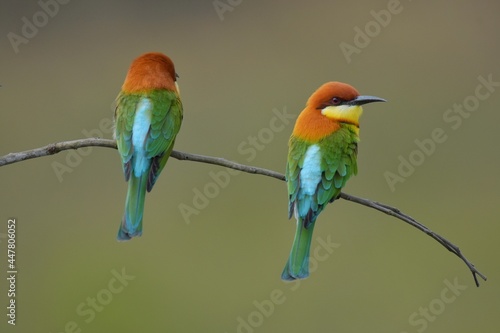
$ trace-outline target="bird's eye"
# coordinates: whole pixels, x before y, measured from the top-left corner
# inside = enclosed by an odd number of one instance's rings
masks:
[[[331,100],[332,105],[337,106],[341,104],[342,102],[342,100],[341,99],[337,97],[333,97]]]

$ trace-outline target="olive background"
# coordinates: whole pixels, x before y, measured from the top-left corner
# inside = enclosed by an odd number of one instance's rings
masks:
[[[293,240],[295,222],[287,219],[287,196],[285,182],[259,175],[230,173],[220,166],[171,159],[146,201],[143,236],[121,244],[115,238],[123,212],[126,188],[117,151],[107,148],[82,149],[4,166],[0,170],[0,276],[1,332],[394,332],[494,332],[499,330],[500,291],[499,244],[499,156],[500,86],[499,3],[492,1],[236,1],[69,1],[65,4],[48,0],[25,2],[2,0],[0,16],[0,155],[40,147],[50,143],[96,136],[112,139],[113,104],[132,60],[144,52],[157,51],[169,55],[175,64],[184,107],[184,121],[174,149],[181,151],[219,157],[284,173],[288,141],[295,120],[311,93],[327,80],[351,83],[362,94],[381,96],[389,101],[364,106],[358,160],[359,174],[348,182],[344,192],[395,206],[456,244],[488,279],[477,289],[467,265],[429,237],[397,219],[361,205],[340,200],[326,208],[318,220],[312,247],[312,275],[299,283],[285,283],[279,279]],[[16,326],[7,324],[7,219],[16,217]],[[29,37],[15,48],[8,37],[23,34],[23,25],[37,23],[36,31],[24,28]],[[386,178],[389,173],[400,177],[391,187]],[[495,82],[488,87],[479,87],[483,79]]]

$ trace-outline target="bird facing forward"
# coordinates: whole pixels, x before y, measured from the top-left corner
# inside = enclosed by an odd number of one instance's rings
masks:
[[[174,145],[175,139],[181,125],[183,114],[183,110],[176,81],[177,77],[172,59],[161,53],[146,53],[135,59],[132,63],[116,101],[117,106],[114,113],[115,127],[114,134],[121,159],[125,178],[128,183],[128,189],[126,197],[125,210],[117,237],[119,241],[129,240],[133,237],[141,236],[144,205],[146,191],[151,191],[167,161]]]
[[[386,102],[382,98],[371,96],[361,96],[356,89],[347,84],[339,82],[329,82],[324,84],[314,92],[308,100],[305,108],[298,117],[292,134],[289,141],[289,149],[286,170],[286,176],[289,199],[289,219],[294,214],[297,221],[295,236],[289,258],[281,276],[283,280],[292,280],[306,278],[309,274],[309,254],[314,226],[317,218],[327,204],[337,199],[348,179],[357,173],[357,147],[359,140],[359,119],[362,113],[362,105],[374,102]]]

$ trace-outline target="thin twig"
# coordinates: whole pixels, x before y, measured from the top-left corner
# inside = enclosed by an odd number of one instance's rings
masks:
[[[233,169],[242,171],[248,173],[254,174],[258,174],[278,179],[284,181],[285,177],[284,175],[274,171],[257,167],[242,164],[227,160],[223,158],[200,155],[175,151],[174,149],[170,156],[176,159],[181,160],[193,161],[198,162],[216,165],[222,166]]]
[[[388,205],[357,197],[345,193],[341,193],[341,197],[346,200],[350,201],[370,207],[389,215],[397,218],[407,223],[428,235],[457,256],[466,264],[472,273],[475,283],[479,288],[479,282],[476,276],[480,276],[485,282],[488,278],[477,270],[473,264],[464,256],[458,246],[455,245],[443,237],[428,228],[411,217],[403,213],[398,209]]]
[[[476,285],[479,286],[478,275],[485,281],[487,280],[486,276],[479,272],[475,267],[462,253],[458,247],[443,237],[428,228],[411,217],[403,213],[398,209],[385,204],[357,197],[343,192],[339,195],[342,199],[372,208],[401,220],[416,228],[431,237],[451,252],[460,258],[467,266],[472,273]],[[0,166],[11,164],[29,159],[53,155],[65,150],[75,149],[93,146],[112,148],[117,149],[116,142],[112,140],[97,138],[88,138],[77,140],[60,142],[47,145],[43,147],[16,153],[10,153],[0,158]],[[241,164],[217,157],[206,156],[182,152],[173,150],[170,156],[179,160],[192,161],[217,165],[253,174],[258,174],[278,179],[284,181],[286,177],[282,174],[271,170]]]

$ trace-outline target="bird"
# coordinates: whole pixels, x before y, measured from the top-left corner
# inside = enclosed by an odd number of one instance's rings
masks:
[[[281,276],[283,280],[287,281],[305,278],[309,276],[309,255],[314,226],[317,218],[326,206],[338,198],[344,185],[351,176],[357,174],[357,156],[359,137],[359,119],[363,111],[362,105],[374,102],[386,102],[385,99],[373,96],[363,96],[351,85],[340,82],[327,82],[320,86],[309,98],[304,109],[299,115],[288,143],[289,148],[285,175],[288,192],[288,219],[295,215],[296,221],[296,231],[289,257]]]
[[[178,77],[172,60],[164,54],[157,52],[150,52],[137,57],[131,64],[120,92],[117,97],[114,118],[115,129],[114,136],[121,159],[125,179],[128,183],[124,213],[117,236],[117,241],[126,241],[142,235],[142,224],[146,191],[151,191],[166,164],[174,145],[176,137],[180,129],[183,116],[183,108],[177,82]]]

